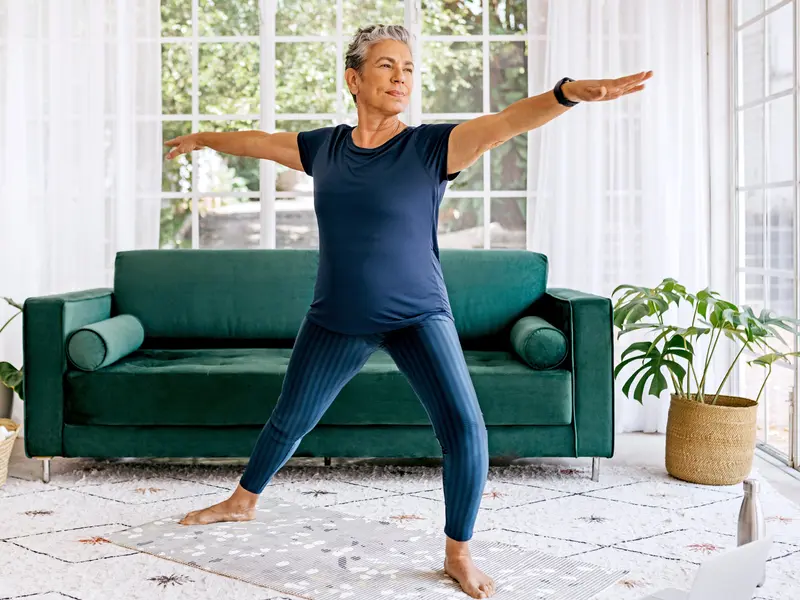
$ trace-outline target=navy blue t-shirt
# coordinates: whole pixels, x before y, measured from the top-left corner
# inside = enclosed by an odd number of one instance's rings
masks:
[[[352,139],[353,126],[343,124],[299,133],[298,144],[303,168],[314,180],[314,200],[319,231],[319,265],[313,301],[307,315],[308,320],[333,331],[355,335],[380,333],[410,325],[433,313],[452,314],[440,265],[437,237],[438,210],[448,181],[454,179],[459,173],[447,174],[447,152],[449,136],[456,124],[434,124],[408,127],[380,146],[369,149],[358,147]]]

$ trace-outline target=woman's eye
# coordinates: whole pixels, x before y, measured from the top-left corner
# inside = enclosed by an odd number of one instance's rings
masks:
[[[412,69],[408,68],[404,70],[408,71],[406,72],[412,73],[413,71]]]

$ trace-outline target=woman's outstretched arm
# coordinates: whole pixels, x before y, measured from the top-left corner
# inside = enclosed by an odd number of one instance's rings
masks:
[[[449,137],[447,170],[448,174],[464,170],[478,160],[483,153],[504,143],[513,137],[539,127],[570,109],[558,102],[552,90],[544,93],[517,101],[498,113],[483,116],[467,121],[456,126]],[[652,70],[616,79],[592,80],[582,80],[565,83],[562,87],[565,97],[572,101],[597,101],[612,100],[644,89],[644,82],[652,76]]]
[[[254,130],[231,132],[201,132],[174,138],[164,143],[173,149],[167,153],[166,158],[172,159],[182,154],[207,147],[222,153],[270,160],[299,171],[303,171],[297,140],[298,133],[286,132],[270,133]]]

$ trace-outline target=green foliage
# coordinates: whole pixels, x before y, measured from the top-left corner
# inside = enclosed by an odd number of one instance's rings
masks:
[[[273,103],[278,119],[278,129],[282,129],[281,113],[336,113],[339,108],[350,114],[356,111],[346,87],[338,104],[336,96],[337,61],[342,61],[350,38],[359,27],[374,23],[404,23],[404,0],[344,0],[342,14],[345,39],[340,57],[333,42],[275,43],[275,98],[260,98],[259,45],[253,42],[229,43],[203,42],[203,36],[260,35],[259,0],[199,0],[197,29],[200,37],[198,61],[199,109],[202,114],[259,114],[261,100]],[[474,113],[495,112],[530,94],[527,88],[527,42],[491,42],[489,52],[489,107],[483,106],[483,62],[481,42],[435,42],[425,42],[415,82],[422,87],[424,113]],[[191,78],[192,23],[191,0],[161,0],[162,35],[187,40],[162,45],[162,109],[164,114],[191,114]],[[275,26],[277,36],[335,35],[336,2],[324,1],[278,0]],[[482,0],[423,0],[423,33],[427,35],[478,35],[482,34]],[[527,190],[527,139],[523,134],[491,151],[491,190]],[[213,177],[228,187],[210,191],[259,191],[259,161],[220,154],[222,165]],[[491,34],[521,34],[527,32],[527,0],[490,0],[489,28]],[[442,230],[462,229],[466,223],[482,224],[482,203],[469,198],[442,203]],[[183,156],[163,164],[162,191],[191,194],[192,157]],[[167,245],[184,244],[173,236],[185,229],[187,201],[165,201],[162,211],[162,241]],[[517,230],[525,228],[525,200],[521,199],[493,199],[492,219]],[[484,191],[483,157],[451,183],[453,191]],[[261,127],[252,121],[201,123],[199,129],[221,131]],[[192,121],[164,121],[164,140],[192,132]],[[294,131],[331,124],[306,121],[292,127]],[[455,206],[460,223],[447,221]],[[198,172],[198,181],[208,179]]]
[[[0,383],[11,389],[19,395],[20,399],[24,399],[23,388],[23,373],[22,368],[18,369],[9,363],[4,361],[0,363]],[[5,302],[17,310],[6,322],[0,329],[0,334],[10,324],[13,319],[22,314],[23,306],[9,298],[4,297]]]
[[[794,318],[774,316],[770,310],[765,309],[757,316],[750,306],[739,307],[708,288],[693,294],[675,280],[667,277],[655,288],[626,285],[618,286],[613,293],[617,298],[614,308],[614,325],[619,331],[618,338],[628,333],[646,331],[653,340],[633,343],[622,352],[620,362],[613,371],[617,378],[630,364],[638,367],[628,378],[623,386],[623,393],[630,398],[630,390],[638,380],[632,397],[641,403],[644,392],[657,396],[669,388],[668,377],[676,394],[714,405],[724,385],[745,349],[759,356],[747,363],[766,367],[768,372],[755,400],[759,400],[776,361],[787,361],[799,352],[783,352],[775,348],[773,344],[789,345],[779,331],[789,332],[790,338],[800,335],[797,326],[800,322]],[[713,396],[707,390],[709,369],[722,335],[739,349]],[[690,326],[665,325],[664,317],[673,308],[679,308],[681,300],[694,309]],[[693,342],[708,335],[708,347],[705,357],[699,356]],[[693,397],[691,389],[693,383],[695,391]]]

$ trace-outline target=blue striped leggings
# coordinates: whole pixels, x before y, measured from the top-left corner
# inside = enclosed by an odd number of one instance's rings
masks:
[[[261,432],[240,482],[245,490],[259,495],[275,474],[294,453],[304,436],[314,428],[345,384],[358,373],[373,352],[381,348],[389,353],[421,401],[431,421],[443,455],[443,483],[445,502],[445,535],[458,542],[471,539],[488,473],[489,465],[487,431],[452,318],[446,315],[435,314],[412,326],[382,334],[355,336],[336,333],[304,320],[296,338],[279,399],[268,421]]]

